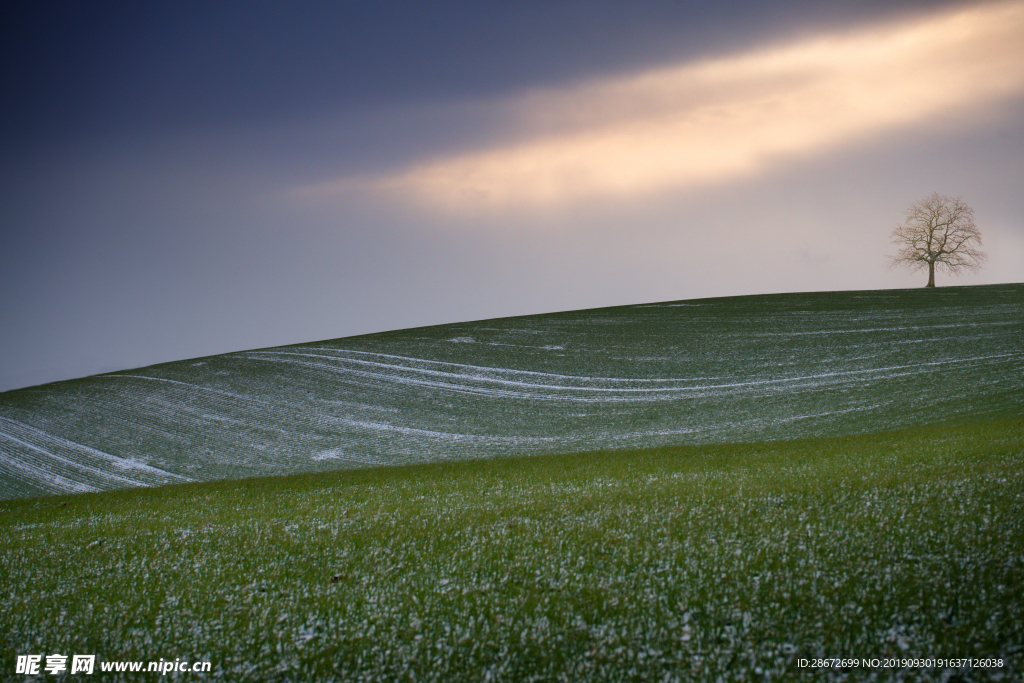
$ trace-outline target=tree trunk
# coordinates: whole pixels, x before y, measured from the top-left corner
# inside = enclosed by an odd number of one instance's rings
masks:
[[[929,278],[926,287],[935,287],[934,274],[934,262],[929,262]]]

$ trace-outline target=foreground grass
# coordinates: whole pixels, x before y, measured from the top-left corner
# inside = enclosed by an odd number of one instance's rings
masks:
[[[210,660],[216,676],[237,680],[502,680],[696,680],[861,679],[1018,680],[1024,668],[1024,418],[937,429],[780,443],[674,448],[425,465],[0,502],[0,673],[13,679],[16,654],[95,654],[105,660]],[[853,669],[845,672],[798,667],[800,657],[1001,657],[1003,668],[954,671],[937,668]]]

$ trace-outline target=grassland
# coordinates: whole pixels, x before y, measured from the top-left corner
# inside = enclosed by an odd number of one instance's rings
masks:
[[[954,424],[1019,415],[1024,393],[1024,284],[975,287],[748,296],[661,303],[454,324],[228,354],[0,393],[0,499],[44,494],[455,459],[847,435],[942,423]]]
[[[16,653],[94,653],[107,660],[209,659],[217,677],[242,681],[929,680],[1020,680],[1024,667],[1024,418],[854,436],[749,444],[686,446],[413,465],[46,497],[0,502],[1,670],[10,677]],[[994,657],[1004,664],[994,669],[909,668],[828,670],[799,667],[799,658],[828,657]]]

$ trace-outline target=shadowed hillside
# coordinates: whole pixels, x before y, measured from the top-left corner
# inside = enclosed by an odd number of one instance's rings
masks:
[[[194,359],[0,393],[0,497],[13,498],[50,493],[508,454],[548,453],[673,444],[757,441],[870,432],[909,426],[962,422],[1024,413],[1024,284],[979,287],[748,296],[641,305],[443,325]]]

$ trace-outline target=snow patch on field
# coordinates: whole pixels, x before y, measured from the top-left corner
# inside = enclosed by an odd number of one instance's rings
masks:
[[[164,471],[141,462],[134,458],[123,458],[56,436],[11,419],[0,417],[0,472],[7,478],[48,491],[57,492],[77,492],[126,487],[145,486],[191,481],[190,478]]]

